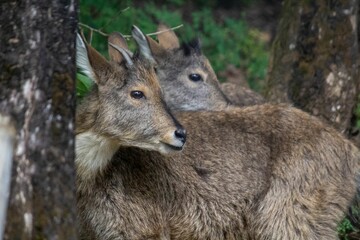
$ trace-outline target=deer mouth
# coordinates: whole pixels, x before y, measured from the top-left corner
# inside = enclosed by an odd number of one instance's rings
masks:
[[[164,142],[160,142],[163,144],[168,148],[171,150],[176,151],[181,151],[183,149],[183,145],[181,146],[175,146]]]

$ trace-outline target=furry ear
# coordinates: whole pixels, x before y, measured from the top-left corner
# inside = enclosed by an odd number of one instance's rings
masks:
[[[129,56],[132,57],[132,54],[128,47],[127,43],[124,37],[123,37],[121,33],[117,32],[112,32],[108,38],[108,44],[109,44],[108,48],[108,52],[111,60],[117,62],[117,63],[121,63],[124,59],[123,55],[119,50],[114,48],[112,45],[114,45],[121,48],[125,51],[126,51]]]
[[[79,33],[77,33],[76,42],[76,64],[77,66],[80,70],[83,73],[87,76],[94,81],[95,81],[96,78],[90,63],[87,51],[87,45]]]
[[[148,40],[138,27],[137,27],[134,25],[132,29],[132,35],[137,44],[139,48],[139,52],[140,56],[141,56],[153,63],[155,62],[155,60],[152,55],[152,54]]]
[[[101,78],[102,74],[110,70],[111,66],[105,58],[93,48],[89,45],[85,43],[84,39],[77,33],[76,48],[76,59],[77,67],[86,75],[90,78],[97,84],[105,83],[103,82],[106,80]]]
[[[168,49],[175,49],[180,47],[179,40],[174,31],[170,29],[170,28],[163,24],[159,24],[158,29],[158,31],[165,31],[157,35],[159,43],[163,48]]]
[[[164,54],[166,51],[167,50],[160,45],[160,44],[150,37],[148,36],[146,36],[148,42],[151,50],[154,55],[156,56]]]
[[[197,54],[201,54],[201,43],[199,38],[196,38],[187,43],[183,43],[181,48],[183,49],[185,57],[186,56],[188,56],[194,53]]]

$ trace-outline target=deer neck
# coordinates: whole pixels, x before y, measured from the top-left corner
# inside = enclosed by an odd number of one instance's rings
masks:
[[[108,165],[119,147],[119,143],[103,136],[95,131],[96,123],[95,121],[97,117],[99,109],[99,101],[96,86],[77,108],[76,111],[76,137],[75,148],[76,156],[75,160],[77,171],[77,177],[82,182],[87,182],[95,179],[97,175],[101,173]]]
[[[100,175],[107,166],[118,149],[120,144],[110,139],[99,135],[91,131],[87,131],[76,135],[76,156],[75,161],[77,169],[77,175],[80,180],[85,181],[94,180],[99,173]]]

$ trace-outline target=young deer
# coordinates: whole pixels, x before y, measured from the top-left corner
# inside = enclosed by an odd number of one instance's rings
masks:
[[[85,139],[76,144],[77,164],[83,162],[82,171],[78,171],[78,211],[80,216],[82,239],[260,239],[336,239],[336,227],[356,191],[356,179],[359,169],[360,151],[337,132],[304,112],[287,106],[262,105],[244,108],[231,108],[217,112],[182,112],[176,116],[187,129],[187,143],[182,153],[165,156],[158,153],[161,148],[148,141],[144,144],[143,135],[166,120],[171,126],[171,134],[176,126],[168,112],[164,120],[154,119],[153,112],[136,105],[138,117],[128,111],[133,100],[123,93],[128,87],[116,87],[124,84],[136,84],[139,80],[130,77],[135,71],[142,86],[153,69],[151,65],[136,65],[143,70],[126,70],[122,59],[113,56],[119,53],[112,52],[113,59],[121,60],[117,64],[111,63],[112,71],[128,72],[125,83],[123,73],[114,78],[111,71],[106,74],[99,73],[104,67],[99,68],[97,61],[107,66],[107,61],[88,53],[90,65],[86,63],[85,72],[95,75],[98,82],[105,81],[111,94],[99,90],[90,96],[77,114],[77,140],[87,133],[103,140],[97,141]],[[151,55],[144,36],[136,30],[133,34],[140,47],[140,55]],[[161,95],[155,82],[149,80],[152,84],[145,84],[147,91]],[[110,38],[110,44],[120,50],[122,56],[128,58],[126,51],[113,44]],[[86,48],[80,48],[77,53],[86,57]],[[115,79],[122,79],[119,84],[110,84]],[[122,124],[127,124],[125,133],[121,132]],[[174,146],[182,146],[176,138]],[[132,115],[131,123],[126,114]],[[148,73],[139,77],[141,71]],[[102,167],[92,171],[101,163]],[[106,129],[113,129],[109,132],[103,133]],[[165,112],[163,107],[157,111]],[[94,149],[103,149],[96,153]],[[91,175],[86,174],[90,168]],[[87,145],[84,151],[82,145]],[[147,148],[155,151],[140,149]]]
[[[90,46],[86,45],[78,34],[77,41],[77,65],[82,71],[94,80],[96,84],[90,94],[83,101],[77,109],[76,148],[76,162],[80,185],[88,180],[93,180],[98,173],[105,169],[112,156],[120,146],[135,146],[145,149],[155,150],[164,153],[181,150],[185,142],[186,136],[185,131],[168,110],[161,96],[161,90],[154,69],[154,60],[149,52],[141,51],[139,56],[132,59],[124,49],[115,46],[114,51],[117,51],[117,62],[109,62]],[[137,28],[134,28],[134,37],[143,37]]]
[[[240,86],[239,84],[229,83],[219,85],[219,82],[208,59],[202,54],[199,40],[197,39],[187,44],[180,46],[179,41],[173,30],[170,29],[164,25],[159,25],[158,31],[165,31],[158,35],[158,43],[149,37],[150,46],[153,52],[158,65],[157,69],[160,83],[164,91],[165,99],[171,109],[180,110],[217,110],[222,109],[227,106],[230,102],[238,106],[255,105],[255,104],[264,103],[263,97],[244,86]],[[225,89],[226,96],[222,93]]]

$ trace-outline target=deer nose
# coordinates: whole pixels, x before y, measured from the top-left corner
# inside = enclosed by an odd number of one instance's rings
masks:
[[[186,130],[183,128],[179,128],[175,131],[174,135],[175,133],[175,137],[176,137],[183,143],[185,143],[186,139]]]

